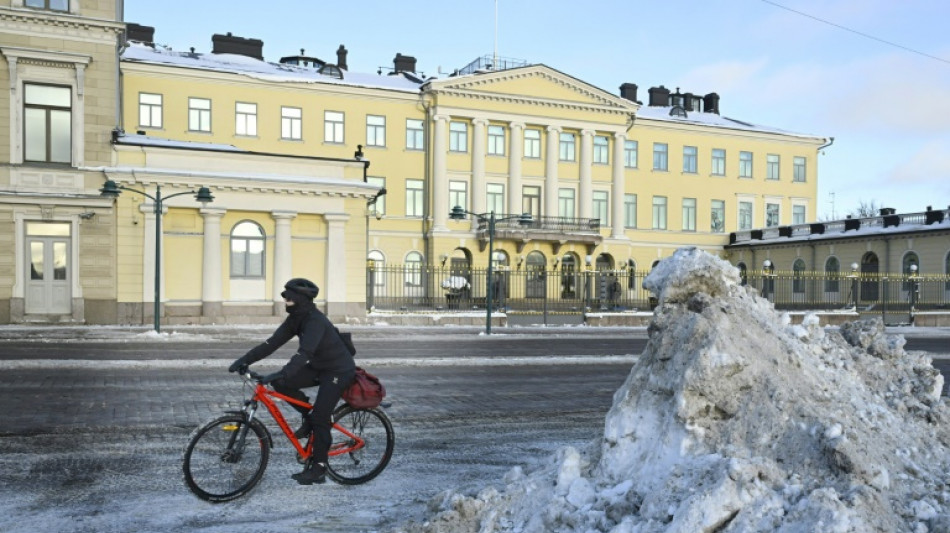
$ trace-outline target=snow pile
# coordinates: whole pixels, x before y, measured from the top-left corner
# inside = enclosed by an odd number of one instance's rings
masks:
[[[726,262],[690,247],[661,262],[643,282],[659,299],[647,346],[619,391],[607,416],[603,439],[584,451],[566,447],[530,475],[517,468],[507,474],[503,492],[489,487],[473,497],[448,491],[429,504],[434,516],[422,524],[410,523],[398,531],[434,533],[495,532],[723,533],[752,532],[950,532],[950,409],[940,396],[943,380],[927,356],[904,353],[904,337],[884,335],[880,320],[847,324],[838,331],[821,329],[813,314],[796,326],[752,290],[739,284],[738,271]]]

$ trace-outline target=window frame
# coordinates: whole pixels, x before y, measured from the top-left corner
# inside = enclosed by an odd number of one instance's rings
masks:
[[[652,201],[652,229],[657,230],[664,230],[668,229],[668,198],[665,196],[660,196],[654,195]]]
[[[749,151],[739,151],[739,177],[742,178],[753,179],[753,153]]]
[[[778,227],[781,223],[781,204],[773,202],[766,202],[765,207],[765,227],[767,228]],[[774,218],[770,224],[770,219],[774,214]]]
[[[489,124],[486,129],[487,140],[486,155],[503,156],[506,154],[505,147],[506,132],[504,126]]]
[[[145,128],[162,129],[163,125],[163,94],[159,93],[139,92],[139,100],[138,127]],[[158,97],[158,103],[143,102],[143,97]],[[149,118],[148,124],[143,122],[143,112],[146,108]],[[155,124],[155,113],[157,109],[157,124]]]
[[[638,168],[638,140],[625,140],[624,147],[624,164],[625,168]]]
[[[302,108],[290,106],[281,106],[281,140],[287,140],[298,141],[302,140]],[[293,116],[295,111],[297,116]]]
[[[448,185],[449,201],[449,205],[453,208],[456,206],[460,206],[464,209],[468,210],[469,206],[468,201],[468,184],[466,181],[456,180],[450,180]]]
[[[576,218],[576,192],[574,188],[558,188],[558,217],[565,218],[571,219]]]
[[[695,146],[683,146],[683,173],[696,174],[698,173],[698,148]],[[692,149],[692,153],[688,152]]]
[[[668,143],[653,142],[653,166],[652,170],[657,171],[667,172],[669,165],[669,147]]]
[[[370,206],[372,214],[386,215],[386,195],[381,195],[376,197],[375,202]],[[367,183],[381,187],[381,189],[385,188],[386,181],[386,177],[371,176],[367,176]]]
[[[188,97],[188,131],[194,133],[212,133],[212,101],[210,98],[196,97]],[[198,103],[206,103],[207,108],[198,107]]]
[[[257,104],[248,102],[235,102],[235,135],[240,136],[257,137]],[[253,106],[253,113],[242,111],[240,106]],[[243,122],[243,134],[240,130],[240,126]]]
[[[599,220],[601,227],[603,227],[609,224],[609,192],[601,190],[592,190],[591,200],[592,204],[591,209],[592,218]],[[598,216],[601,212],[603,216]]]
[[[450,121],[449,128],[449,152],[468,153],[468,123],[461,121]]]
[[[724,233],[726,224],[726,204],[725,200],[711,199],[710,208],[711,209],[710,216],[710,233]],[[716,222],[716,217],[717,213],[720,213],[719,222],[717,226]]]
[[[710,174],[714,176],[725,176],[727,168],[726,162],[727,154],[726,149],[716,148],[711,149],[711,169]]]
[[[607,136],[599,135],[595,135],[593,139],[593,146],[592,163],[605,165],[609,164],[609,140]]]
[[[406,150],[421,151],[425,149],[424,142],[425,136],[424,123],[422,119],[412,119],[406,118]],[[416,125],[417,122],[418,127],[411,127]]]
[[[570,162],[576,162],[576,137],[574,133],[566,132],[561,132],[559,135],[559,154],[558,152],[559,161]]]
[[[341,144],[345,144],[345,113],[340,111],[324,110],[324,143]],[[339,120],[336,119],[338,115]]]
[[[792,225],[798,225],[807,223],[807,206],[799,204],[793,204],[792,207]],[[800,211],[800,221],[797,220],[799,215],[798,211]]]
[[[531,159],[541,159],[541,130],[534,128],[526,128],[523,133],[524,137],[523,157]],[[528,136],[530,132],[531,137]]]
[[[23,86],[22,123],[22,151],[23,161],[27,163],[38,163],[58,165],[71,165],[73,161],[73,137],[72,133],[74,116],[73,109],[73,87],[65,85],[25,82]],[[69,106],[63,106],[50,103],[30,103],[28,92],[29,87],[50,88],[60,90],[65,90],[68,95]],[[31,125],[28,110],[37,110],[42,112],[43,154],[43,159],[32,159],[28,157],[34,144],[30,142]],[[54,127],[53,114],[65,113],[69,124],[61,131]],[[57,155],[55,147],[64,141],[68,148],[65,155],[65,159],[53,159]],[[65,138],[60,138],[56,133],[65,133]]]
[[[369,147],[386,148],[386,117],[382,115],[376,115],[366,114],[366,133],[365,146]]]
[[[266,234],[260,224],[252,220],[245,219],[239,221],[233,225],[229,234],[229,279],[262,280],[266,278]],[[251,242],[259,243],[260,247],[259,266],[260,272],[256,274],[248,274],[251,258],[250,246]],[[235,236],[235,232],[243,225],[255,226],[261,236]],[[245,243],[243,251],[235,252],[234,245],[236,241]],[[235,253],[242,254],[243,259],[240,263],[240,272],[236,271],[239,261],[235,260]]]
[[[424,182],[420,179],[406,179],[405,196],[406,194],[405,216],[408,218],[420,218],[424,216],[423,193]]]
[[[805,183],[807,180],[807,158],[803,156],[793,156],[793,182],[800,183]]]
[[[754,202],[746,200],[739,200],[737,214],[737,229],[740,231],[747,231],[752,229],[754,224]],[[744,206],[748,206],[747,212],[743,208]]]
[[[53,7],[51,3],[56,0],[23,0],[23,6],[27,8],[38,9],[63,13],[70,13],[71,11],[70,0],[60,0],[66,4],[64,8]],[[31,4],[40,3],[43,5],[31,5]]]
[[[497,183],[488,183],[486,186],[486,208],[489,213],[493,211],[497,214],[504,213],[505,197],[505,185]],[[500,209],[495,209],[496,206]]]
[[[637,194],[624,193],[624,227],[630,229],[637,229]]]
[[[684,231],[695,232],[697,223],[697,198],[683,198],[681,203],[682,209],[682,223],[681,230]]]
[[[767,154],[766,159],[767,172],[766,177],[767,180],[780,180],[780,154]]]

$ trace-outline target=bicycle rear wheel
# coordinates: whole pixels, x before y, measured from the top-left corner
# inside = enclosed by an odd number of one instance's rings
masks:
[[[225,415],[211,421],[195,430],[184,452],[183,461],[183,471],[186,484],[191,491],[200,498],[213,503],[230,501],[247,493],[261,480],[269,459],[269,440],[267,431],[259,421],[253,420],[248,427],[242,446],[239,440],[246,423],[242,414],[234,413]]]
[[[334,422],[365,441],[365,445],[356,451],[344,451],[354,444],[354,440],[335,428],[331,433],[333,438],[328,461],[328,475],[336,482],[346,485],[360,484],[375,478],[389,463],[394,447],[395,436],[391,422],[383,412],[377,409],[357,409],[345,404],[334,411]]]

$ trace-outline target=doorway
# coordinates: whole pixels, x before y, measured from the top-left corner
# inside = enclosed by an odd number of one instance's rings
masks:
[[[70,314],[72,310],[71,300],[70,235],[70,223],[27,222],[26,250],[27,266],[25,290],[25,314]]]

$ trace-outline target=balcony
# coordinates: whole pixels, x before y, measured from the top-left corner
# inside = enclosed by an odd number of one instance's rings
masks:
[[[552,243],[555,255],[559,252],[560,246],[567,243],[584,244],[590,251],[604,240],[600,233],[601,224],[599,219],[556,217],[533,217],[530,224],[522,225],[515,214],[510,220],[497,220],[512,216],[505,214],[496,214],[495,238],[515,241],[519,253],[529,241],[543,241]],[[488,220],[480,220],[476,230],[482,251],[487,247],[488,239]]]

